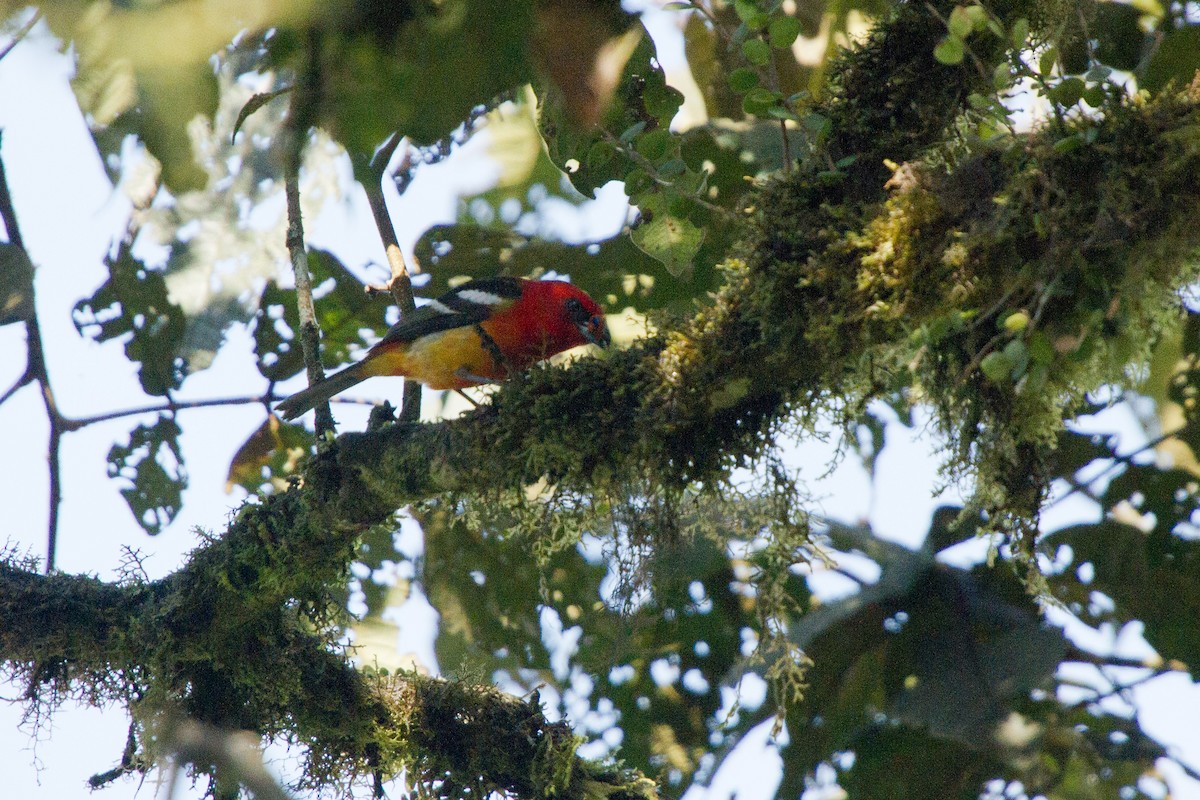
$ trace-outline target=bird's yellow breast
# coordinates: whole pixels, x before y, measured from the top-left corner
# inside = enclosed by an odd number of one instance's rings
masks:
[[[366,371],[373,376],[398,375],[412,378],[436,390],[465,388],[479,383],[461,376],[464,374],[499,381],[507,375],[502,366],[495,363],[474,326],[465,326],[420,337],[410,343],[386,346],[364,361]]]

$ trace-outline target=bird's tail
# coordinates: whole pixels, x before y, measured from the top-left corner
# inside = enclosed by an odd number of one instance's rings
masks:
[[[330,376],[318,383],[296,393],[279,403],[275,409],[287,420],[293,419],[322,403],[327,401],[335,395],[361,382],[370,376],[362,367],[362,361]]]

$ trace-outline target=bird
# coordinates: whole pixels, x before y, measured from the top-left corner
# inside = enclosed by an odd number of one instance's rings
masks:
[[[403,376],[436,390],[460,390],[476,385],[499,382],[552,355],[589,343],[605,348],[612,342],[601,307],[581,288],[562,280],[535,280],[503,276],[471,280],[404,315],[360,361],[281,401],[275,409],[289,421],[362,381],[374,376]]]

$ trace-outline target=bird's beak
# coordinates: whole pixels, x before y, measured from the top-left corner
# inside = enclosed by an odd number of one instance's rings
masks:
[[[578,329],[585,340],[590,343],[602,348],[607,348],[611,343],[611,338],[606,325],[604,318],[598,315],[593,317],[587,322],[578,324]]]

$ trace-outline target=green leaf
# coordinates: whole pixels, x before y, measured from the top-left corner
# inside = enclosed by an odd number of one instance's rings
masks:
[[[802,25],[799,19],[789,16],[774,17],[770,22],[768,28],[768,37],[770,46],[776,49],[785,49],[791,47],[800,34]]]
[[[1200,613],[1200,543],[1168,533],[1148,533],[1112,520],[1070,527],[1048,534],[1041,546],[1046,553],[1057,553],[1063,544],[1070,547],[1075,568],[1050,575],[1051,590],[1087,623],[1142,621],[1145,638],[1164,659],[1175,659],[1187,665],[1194,679],[1200,675],[1200,628],[1194,623]],[[1173,493],[1195,479],[1191,474],[1174,469],[1159,482],[1162,491],[1155,495]],[[1091,606],[1093,592],[1101,592],[1114,602],[1112,613]],[[1091,564],[1093,576],[1089,585],[1081,584],[1075,577],[1079,565]],[[1137,478],[1129,484],[1141,486],[1147,470],[1158,471],[1156,467],[1136,468]],[[1144,502],[1147,512],[1164,507],[1157,499]]]
[[[643,220],[630,231],[630,236],[635,245],[645,253],[663,264],[672,275],[679,276],[690,269],[704,239],[704,231],[685,217],[675,216],[670,213],[666,199],[663,195],[653,194],[647,196],[641,208]]]
[[[1134,71],[1156,39],[1142,29],[1140,22],[1141,13],[1133,4],[1113,3],[1098,3],[1095,9],[1095,19],[1089,30],[1095,41],[1094,56],[1096,60],[1115,69]]]
[[[163,414],[153,426],[140,425],[131,432],[128,445],[114,444],[108,455],[108,475],[127,484],[120,490],[135,518],[149,535],[157,534],[173,520],[181,507],[183,490],[189,485],[178,440],[181,430],[173,418]]]
[[[747,61],[757,66],[763,66],[769,63],[771,59],[771,48],[769,44],[761,39],[755,38],[751,38],[742,43],[742,52]]]
[[[952,36],[945,36],[934,49],[934,56],[936,60],[943,64],[950,65],[955,65],[960,63],[964,60],[965,53],[963,41],[959,38]]]
[[[977,4],[973,4],[965,7],[965,12],[972,25],[973,31],[981,31],[986,28],[991,20],[987,10],[981,5]]]
[[[622,142],[626,144],[630,143],[647,128],[647,122],[644,120],[639,120],[623,130],[618,138]]]
[[[81,333],[101,342],[124,337],[127,358],[139,365],[139,377],[143,390],[148,394],[160,396],[179,386],[183,379],[185,368],[180,353],[186,326],[183,310],[169,300],[163,273],[148,268],[132,255],[130,243],[122,243],[117,253],[105,259],[110,277],[92,296],[77,303],[73,314],[75,325]]]
[[[539,121],[548,155],[558,168],[565,171],[569,162],[577,162],[580,166],[567,174],[572,186],[585,196],[593,196],[598,188],[612,181],[625,181],[627,174],[637,166],[627,155],[614,152],[612,158],[599,160],[589,158],[589,154],[596,145],[604,140],[600,130],[621,131],[621,141],[629,145],[642,133],[653,127],[668,127],[681,102],[681,95],[666,85],[665,75],[657,61],[653,40],[644,32],[633,53],[626,61],[618,81],[613,102],[606,108],[599,127],[581,127],[572,123],[556,92],[540,98]]]
[[[1082,98],[1087,86],[1080,77],[1071,77],[1063,80],[1049,92],[1050,99],[1064,107],[1075,106]]]
[[[476,106],[490,102],[498,95],[535,78],[536,70],[529,45],[529,32],[538,26],[538,14],[531,3],[498,4],[479,0],[464,0],[419,13],[409,4],[380,4],[371,15],[343,15],[332,7],[317,13],[327,17],[320,40],[321,50],[308,56],[319,59],[321,86],[318,120],[353,156],[368,156],[395,130],[421,144],[434,143],[462,124]],[[547,72],[554,74],[556,18],[545,16]],[[599,49],[607,39],[600,34],[582,39]],[[291,66],[290,59],[281,58],[281,66]]]
[[[800,118],[796,113],[783,106],[776,105],[767,109],[767,116],[778,119],[799,122]]]
[[[737,0],[734,4],[735,12],[747,29],[754,31],[760,30],[767,25],[769,18],[768,14],[753,0]]]
[[[300,460],[310,452],[314,443],[314,438],[303,425],[284,425],[273,413],[264,422],[242,445],[231,460],[227,476],[225,489],[228,494],[236,484],[252,494],[283,490],[287,485],[287,477],[296,474]]]
[[[1024,374],[1029,362],[1029,353],[1024,342],[1019,339],[1013,339],[1004,347],[1003,354],[1010,364],[1010,372],[1013,379],[1018,379]]]
[[[634,142],[635,150],[652,163],[658,163],[672,153],[678,139],[667,129],[659,128],[639,136]]]
[[[1029,22],[1027,18],[1021,17],[1012,24],[1010,40],[1012,47],[1018,50],[1023,50],[1027,45],[1027,41],[1029,33]]]
[[[1084,139],[1077,134],[1074,134],[1058,140],[1053,144],[1052,149],[1055,154],[1065,154],[1076,150],[1084,144]]]
[[[743,99],[743,108],[749,115],[764,116],[770,109],[778,104],[780,97],[778,93],[763,87],[759,87],[750,90]]]
[[[1014,335],[1019,334],[1025,331],[1029,324],[1031,319],[1028,311],[1020,310],[1007,315],[1003,318],[1002,325],[1002,329],[1009,333]]]
[[[832,121],[829,117],[814,111],[806,114],[802,121],[803,126],[808,133],[815,139],[819,140],[828,136],[832,129]]]
[[[947,25],[950,37],[965,40],[973,31],[973,22],[971,16],[968,12],[968,8],[963,6],[956,6],[949,16]]]
[[[640,195],[655,186],[654,178],[644,169],[638,168],[629,172],[625,179],[625,191],[627,195],[632,198]]]
[[[646,83],[642,91],[642,101],[646,112],[655,118],[662,126],[667,127],[675,116],[683,102],[683,95],[677,90],[664,82],[655,81]]]
[[[980,369],[987,378],[995,383],[1002,383],[1011,379],[1013,368],[1012,362],[1004,352],[995,351],[986,355],[980,363]]]
[[[1039,57],[1038,64],[1038,71],[1043,78],[1049,80],[1059,56],[1058,49],[1052,46],[1046,48]]]
[[[828,535],[838,550],[855,550],[874,559],[881,569],[879,578],[845,600],[824,604],[802,615],[788,631],[813,660],[803,701],[787,709],[791,745],[784,751],[785,773],[801,779],[836,752],[855,751],[854,778],[840,777],[839,782],[859,788],[853,797],[973,797],[997,765],[994,745],[1001,723],[1013,712],[1031,714],[1028,692],[1049,682],[1067,650],[1062,631],[1043,625],[1037,608],[1011,570],[981,567],[969,572],[937,563],[934,550],[971,531],[968,519],[961,533],[950,536],[930,529],[929,546],[917,552],[881,541],[862,528],[833,526]],[[919,758],[882,758],[884,763],[870,762],[880,737],[902,736]],[[981,753],[977,774],[963,775],[964,753]],[[944,527],[957,516],[957,509],[938,509],[933,526]],[[906,794],[915,784],[920,794]],[[1042,712],[1052,717],[1055,707]]]
[[[1188,85],[1200,68],[1200,24],[1192,24],[1165,33],[1160,44],[1139,76],[1139,86],[1153,92],[1157,92],[1173,84],[1177,90]]]
[[[736,93],[745,93],[759,85],[760,79],[758,72],[754,68],[740,67],[729,74],[729,85]]]

